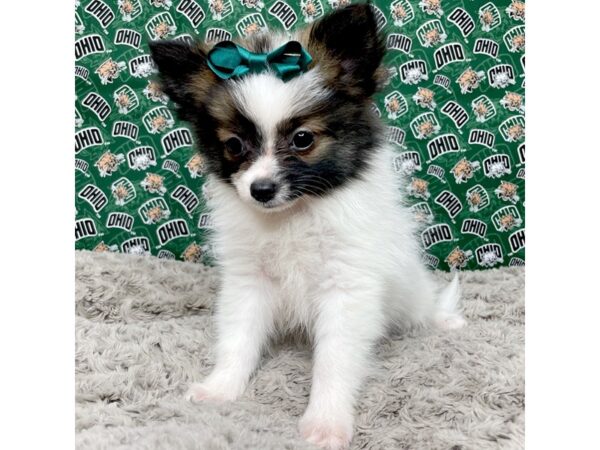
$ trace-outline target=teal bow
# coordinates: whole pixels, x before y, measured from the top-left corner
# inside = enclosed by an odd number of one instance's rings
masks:
[[[243,76],[249,73],[259,73],[271,69],[280,78],[284,81],[296,76],[305,71],[313,59],[298,41],[291,41],[268,53],[253,53],[231,41],[224,41],[215,45],[208,54],[207,59],[208,65],[214,73],[222,79],[226,79]]]

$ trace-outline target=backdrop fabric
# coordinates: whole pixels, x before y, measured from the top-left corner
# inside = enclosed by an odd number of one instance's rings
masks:
[[[438,270],[477,269],[525,265],[524,215],[525,189],[525,77],[525,3],[520,1],[397,0],[392,2],[373,0],[379,27],[387,34],[385,63],[390,75],[388,85],[374,97],[373,109],[387,125],[387,137],[397,153],[392,166],[401,178],[406,198],[423,228],[420,238],[427,263]],[[292,30],[305,26],[334,9],[352,3],[345,0],[77,0],[75,10],[75,163],[76,249],[150,254],[162,258],[211,263],[211,252],[208,237],[212,223],[205,204],[211,188],[205,184],[204,161],[193,151],[194,139],[187,124],[176,119],[169,99],[157,89],[155,68],[149,55],[148,40],[161,39],[224,41],[264,30]]]

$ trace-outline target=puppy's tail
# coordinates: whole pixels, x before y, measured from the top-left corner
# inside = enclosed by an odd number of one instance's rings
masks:
[[[460,302],[461,292],[458,275],[456,273],[453,280],[442,290],[438,299],[437,307],[437,311],[434,318],[436,326],[443,329],[455,329],[463,327],[467,323],[460,312],[459,304]]]

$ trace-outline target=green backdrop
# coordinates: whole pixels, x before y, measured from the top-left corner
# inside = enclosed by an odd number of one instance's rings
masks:
[[[524,2],[512,1],[397,0],[393,2],[374,1],[379,24],[387,33],[389,84],[375,99],[373,107],[389,127],[388,137],[397,151],[394,170],[405,175],[406,194],[418,219],[425,224],[421,237],[427,262],[434,268],[482,269],[502,265],[524,265]],[[153,254],[159,257],[208,262],[211,256],[206,234],[212,224],[205,208],[203,163],[193,152],[191,131],[174,117],[169,102],[153,82],[155,71],[146,45],[149,39],[199,39],[216,42],[265,29],[293,29],[307,24],[336,7],[351,3],[346,0],[167,0],[83,0],[75,4],[76,149],[76,248]]]

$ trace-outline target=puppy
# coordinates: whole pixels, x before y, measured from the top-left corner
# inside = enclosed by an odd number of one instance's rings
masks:
[[[218,50],[175,41],[150,43],[164,91],[175,104],[180,118],[190,123],[207,166],[212,190],[210,202],[215,227],[214,246],[222,273],[222,287],[215,314],[218,337],[215,368],[203,382],[192,384],[186,396],[191,400],[234,400],[243,393],[271,336],[300,328],[309,336],[314,348],[313,375],[309,404],[298,426],[304,439],[325,449],[347,449],[353,434],[353,411],[375,342],[395,326],[434,325],[454,329],[465,322],[456,310],[459,294],[457,278],[440,293],[421,259],[415,235],[417,228],[410,211],[403,207],[399,183],[391,165],[392,154],[383,128],[371,109],[371,97],[384,80],[386,72],[381,66],[385,46],[370,5],[358,4],[339,9],[292,36],[280,34],[258,34],[239,41],[240,51],[232,42]],[[265,63],[265,56],[286,45],[284,58],[297,59],[291,74],[282,75],[277,62]],[[220,62],[233,54],[236,63],[223,71]],[[252,55],[242,62],[236,52]]]

